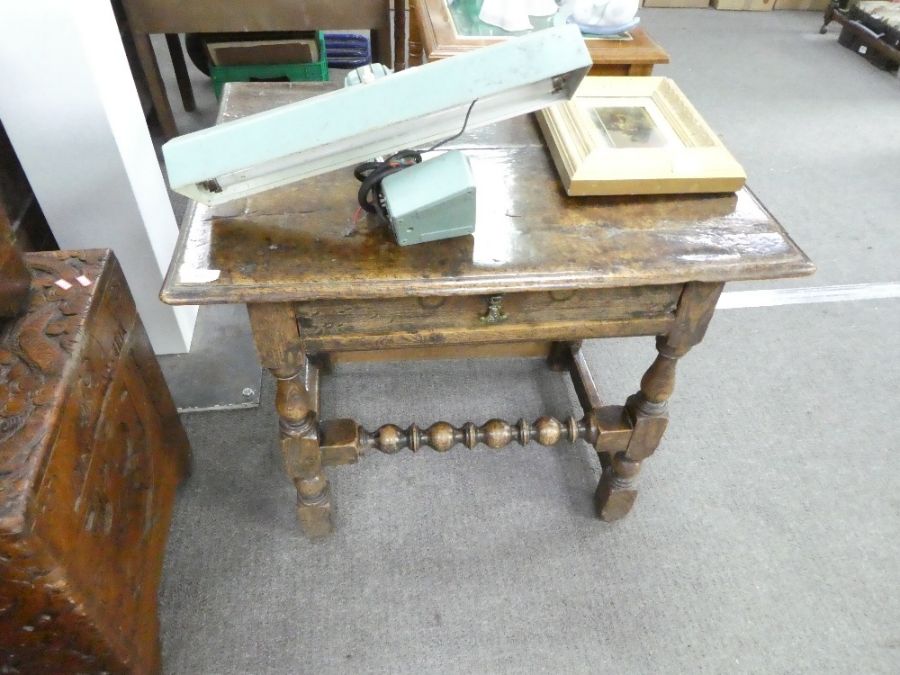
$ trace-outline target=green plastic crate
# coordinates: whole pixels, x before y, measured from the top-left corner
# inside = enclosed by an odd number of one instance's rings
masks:
[[[281,80],[296,81],[327,81],[329,76],[324,34],[317,30],[316,37],[320,58],[317,62],[297,64],[279,64],[236,66],[222,66],[210,65],[210,72],[216,97],[220,99],[225,82],[277,81]]]

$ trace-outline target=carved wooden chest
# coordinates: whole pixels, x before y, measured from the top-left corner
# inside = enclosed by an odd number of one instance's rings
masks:
[[[22,673],[115,672],[149,673],[160,670],[156,590],[176,486],[189,467],[188,442],[118,264],[109,251],[34,253],[25,257],[33,277],[29,312],[0,326],[0,672]]]

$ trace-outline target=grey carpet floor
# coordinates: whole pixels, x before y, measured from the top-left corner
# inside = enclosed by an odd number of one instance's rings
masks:
[[[900,656],[900,541],[900,471],[896,386],[900,371],[893,344],[900,327],[900,301],[727,311],[716,318],[705,343],[685,358],[672,408],[672,425],[660,451],[647,462],[635,512],[613,526],[594,520],[591,502],[600,467],[587,445],[524,448],[374,456],[357,465],[330,470],[338,531],[326,542],[311,544],[295,531],[293,488],[280,471],[270,380],[257,411],[190,415],[185,419],[195,454],[195,473],[178,498],[161,596],[165,663],[172,673],[411,673],[896,672]],[[453,361],[404,368],[381,365],[349,365],[325,381],[323,408],[328,417],[356,413],[363,424],[400,423],[564,414],[577,404],[563,377],[535,362]],[[589,358],[611,400],[624,400],[654,355],[651,340],[589,343]]]
[[[894,169],[900,146],[900,82],[896,76],[878,70],[861,57],[838,45],[836,23],[824,37],[817,32],[823,21],[819,12],[720,12],[712,10],[645,10],[644,24],[670,53],[672,63],[653,72],[673,77],[747,170],[750,185],[819,266],[815,285],[898,280],[896,224],[900,183]],[[803,279],[774,285],[809,285],[811,280]]]
[[[900,329],[900,300],[721,311],[704,342],[683,360],[671,407],[672,423],[660,451],[645,464],[636,511],[614,526],[595,521],[590,501],[600,469],[587,445],[371,456],[358,465],[329,470],[339,529],[329,540],[312,544],[297,534],[292,486],[283,475],[276,447],[272,381],[266,379],[260,409],[184,416],[196,459],[194,473],[178,495],[160,595],[166,673],[657,673],[710,672],[897,673],[900,669],[900,475],[896,338]],[[659,72],[673,76],[748,168],[754,188],[821,267],[814,284],[898,281],[897,184],[889,178],[900,149],[898,82],[837,45],[834,34],[819,37],[817,13],[739,13],[663,9],[644,12],[645,24],[671,54],[674,63]],[[353,416],[370,428],[389,421],[401,424],[565,415],[578,403],[565,379],[534,361],[452,361],[402,366],[391,364],[345,366],[323,382],[324,415]],[[621,401],[633,391],[654,354],[651,340],[588,342],[588,356],[609,401]]]

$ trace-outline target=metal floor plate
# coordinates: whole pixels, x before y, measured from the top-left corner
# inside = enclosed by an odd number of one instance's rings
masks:
[[[159,356],[160,365],[179,412],[196,412],[250,408],[259,406],[262,371],[253,341],[245,305],[208,305],[200,307],[190,353]]]

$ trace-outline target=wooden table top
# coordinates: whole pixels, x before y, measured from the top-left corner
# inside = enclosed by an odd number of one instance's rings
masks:
[[[243,0],[124,0],[132,30],[148,33],[175,33],[310,30],[389,27],[389,0],[362,2],[352,0],[331,0],[324,2],[309,0],[258,0],[254,2]]]
[[[395,245],[391,233],[366,214],[356,220],[358,184],[351,167],[216,207],[195,206],[188,210],[161,295],[165,303],[188,304],[475,294],[667,284],[694,281],[721,282],[811,275],[815,267],[753,194],[745,188],[734,194],[637,197],[567,197],[533,117],[529,115],[471,132],[444,147],[464,149],[471,160],[477,184],[477,225],[474,235],[405,247]],[[221,122],[323,92],[328,84],[230,84],[222,101]]]

